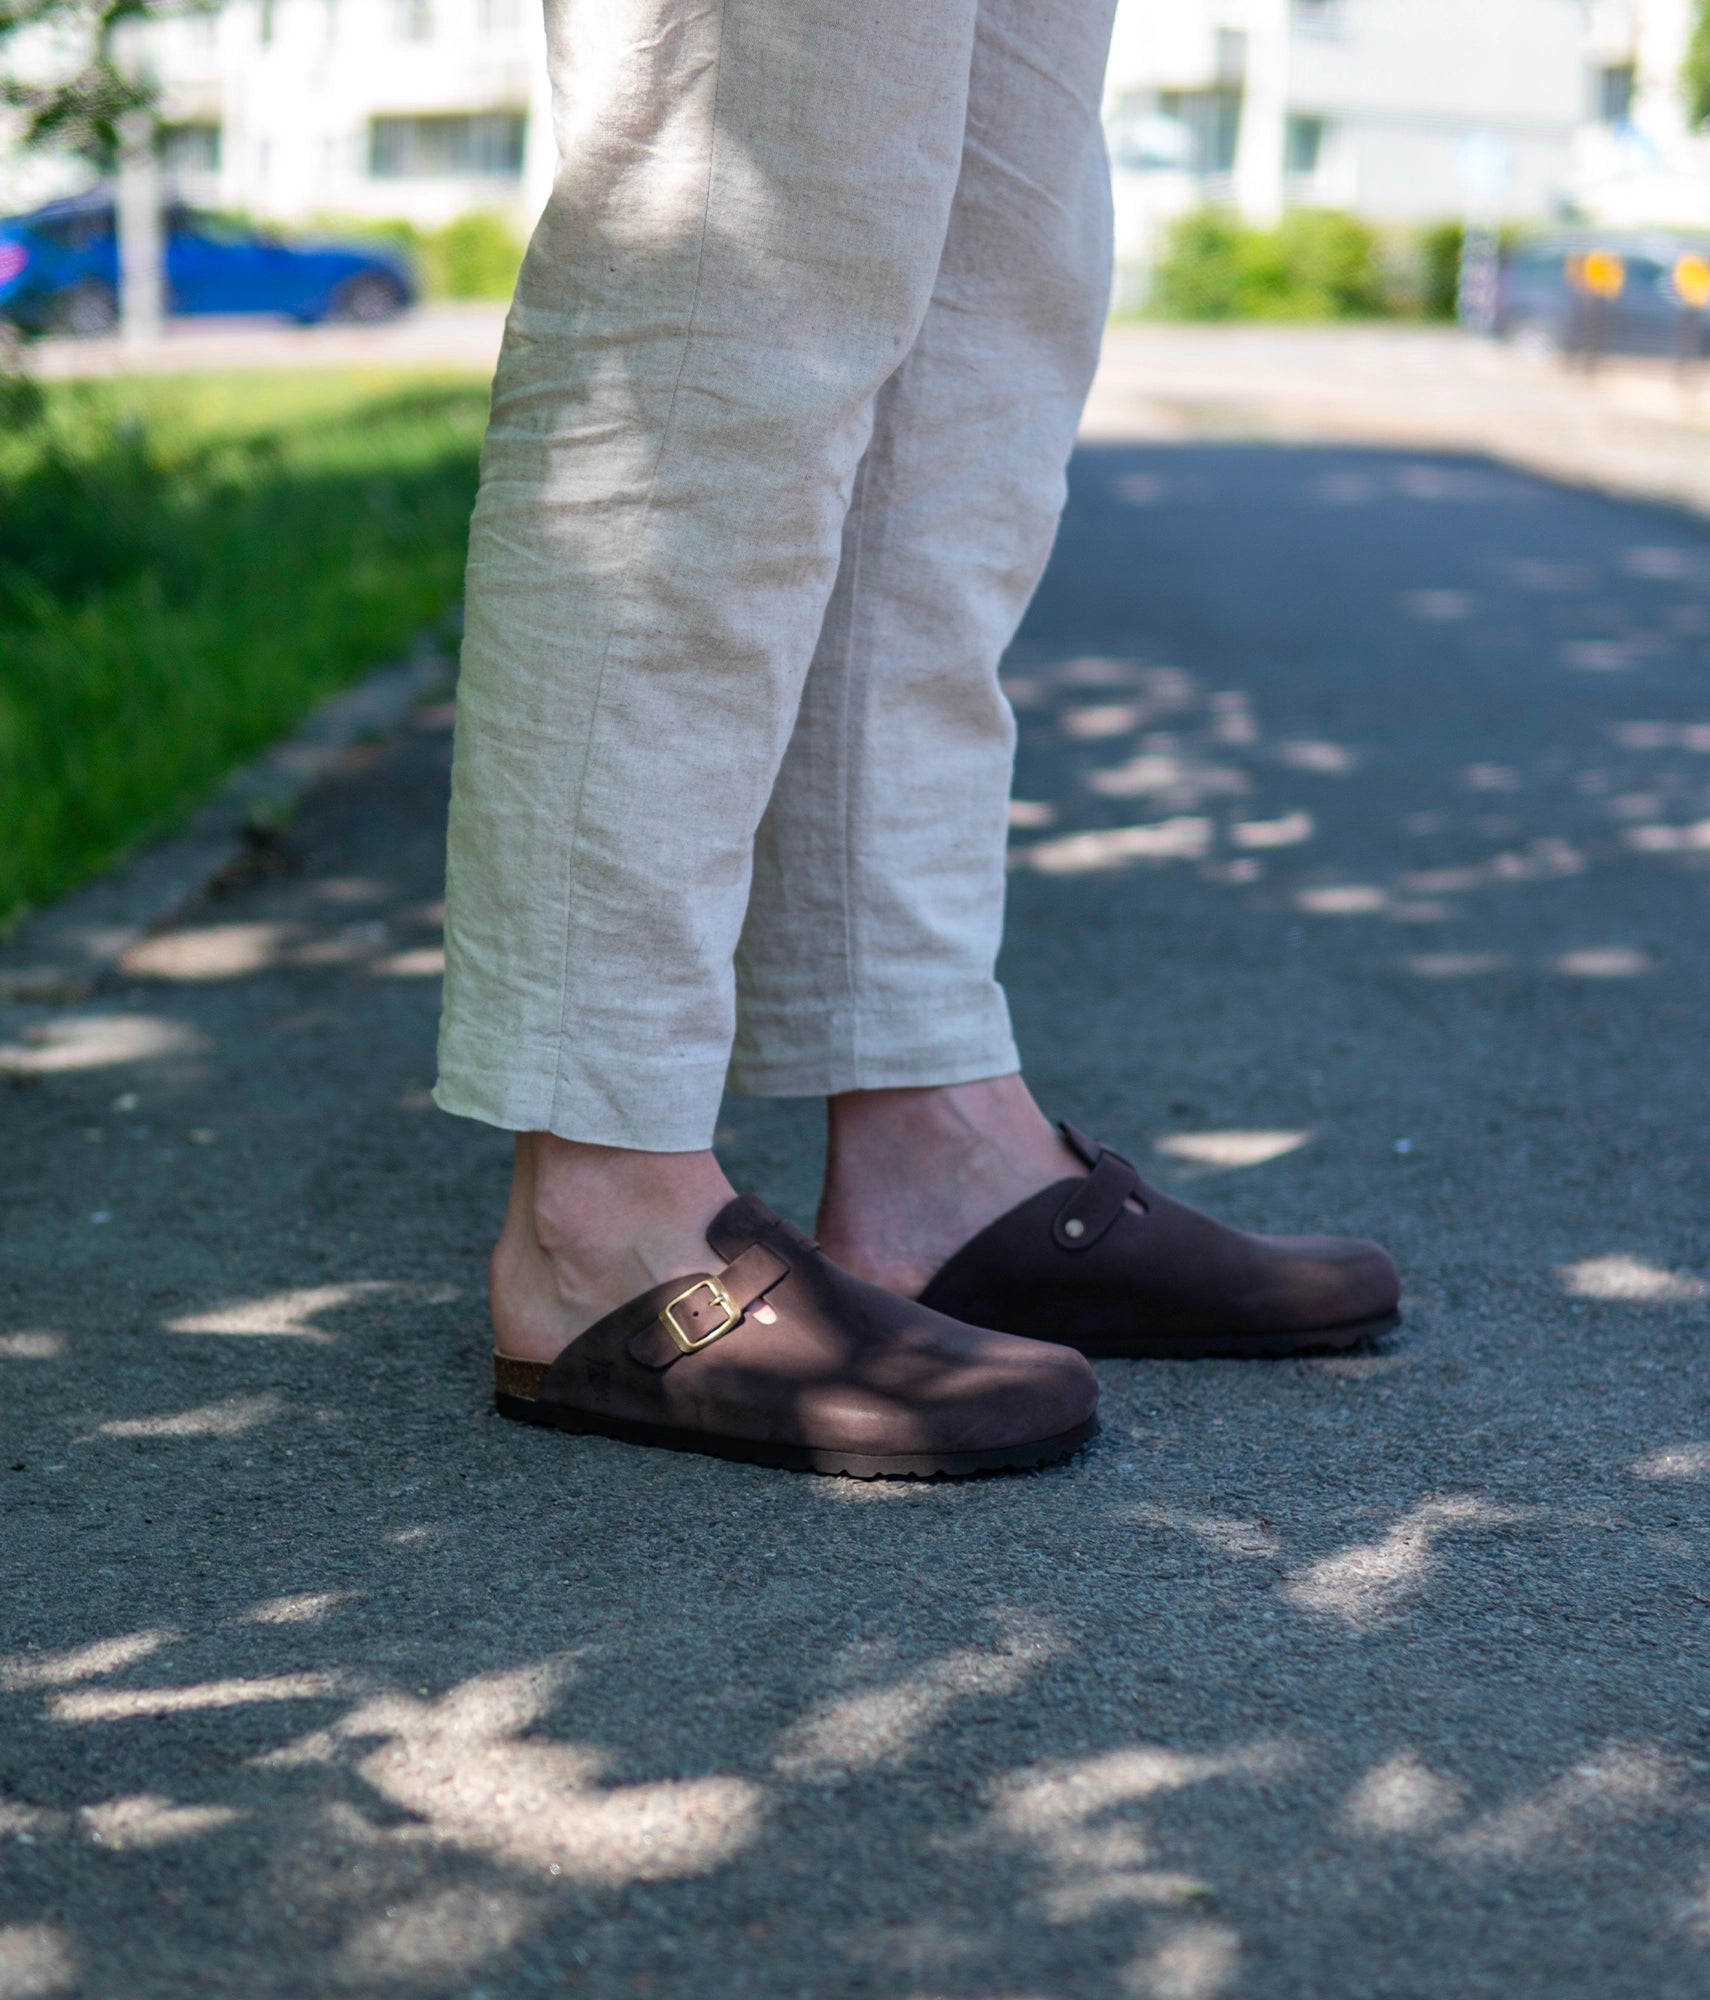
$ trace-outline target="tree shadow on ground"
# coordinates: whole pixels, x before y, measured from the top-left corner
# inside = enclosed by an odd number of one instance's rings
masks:
[[[1040,1095],[1239,1221],[1376,1230],[1403,1252],[1409,1323],[1377,1352],[1271,1365],[1102,1363],[1105,1435],[1073,1464],[1038,1475],[930,1487],[803,1478],[509,1427],[488,1411],[481,1263],[504,1187],[505,1138],[428,1115],[447,719],[439,712],[316,801],[293,832],[298,872],[241,886],[146,944],[92,1002],[5,1010],[4,1584],[0,1588],[0,1994],[816,1995],[880,2000],[1514,1993],[1669,1996],[1700,1992],[1710,1926],[1709,1705],[1698,1537],[1710,1474],[1710,1398],[1702,1388],[1702,879],[1686,850],[1635,849],[1622,826],[1691,824],[1696,805],[1623,820],[1580,777],[1622,752],[1613,727],[1707,724],[1695,656],[1649,657],[1623,682],[1483,650],[1484,613],[1407,627],[1398,588],[1463,591],[1512,554],[1456,481],[1509,476],[1376,454],[1222,450],[1087,454],[1055,571],[1011,669],[1028,683],[1019,796],[1053,818],[1019,828],[1008,978]],[[1701,530],[1519,482],[1533,498],[1495,497],[1540,565],[1628,547],[1703,549]],[[732,1102],[723,1140],[736,1174],[801,1215],[812,1203],[814,1117]],[[1037,843],[1197,816],[1214,822],[1205,850],[1041,866]],[[1421,839],[1442,868],[1563,840],[1584,867],[1429,891],[1398,886]],[[1331,551],[1283,502],[1365,479]],[[1443,952],[1508,954],[1491,974],[1411,972],[1414,924]],[[1569,973],[1566,952],[1645,950],[1645,972]],[[1523,772],[1496,834],[1473,764]],[[1335,881],[1374,883],[1391,902],[1355,910],[1301,901]],[[1242,845],[1232,830],[1300,815],[1309,838]],[[1700,752],[1674,738],[1630,754],[1688,774]],[[1392,902],[1436,898],[1448,916],[1398,920]],[[1178,486],[1205,497],[1139,532]]]

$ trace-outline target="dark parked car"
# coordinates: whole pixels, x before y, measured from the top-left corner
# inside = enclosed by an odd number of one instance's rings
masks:
[[[173,204],[164,220],[166,305],[171,314],[274,313],[308,323],[330,318],[373,322],[395,316],[415,299],[415,279],[405,259],[374,247],[326,242],[290,242],[231,219]],[[27,333],[102,334],[117,323],[118,262],[112,197],[98,194],[54,203],[26,215],[0,222],[0,315]]]
[[[1518,344],[1564,353],[1594,347],[1605,352],[1666,355],[1699,355],[1708,351],[1702,289],[1710,254],[1710,238],[1671,231],[1592,231],[1580,229],[1541,236],[1521,243],[1504,255],[1498,281],[1494,331]]]

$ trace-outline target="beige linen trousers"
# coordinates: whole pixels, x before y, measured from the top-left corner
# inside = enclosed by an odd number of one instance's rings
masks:
[[[996,669],[1045,564],[1109,297],[1109,191],[1098,111],[1114,0],[548,0],[559,174],[523,266],[498,368],[471,539],[449,842],[446,983],[437,1102],[452,1113],[589,1142],[672,1152],[709,1145],[722,1089],[789,1096],[975,1080],[1019,1066],[996,976],[1014,727]]]

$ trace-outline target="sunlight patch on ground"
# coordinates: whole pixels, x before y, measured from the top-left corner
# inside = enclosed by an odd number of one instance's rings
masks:
[[[449,1303],[459,1295],[456,1286],[421,1286],[381,1280],[363,1280],[309,1287],[294,1288],[165,1322],[167,1331],[177,1334],[294,1337],[330,1345],[338,1337],[312,1323],[316,1316],[342,1310],[362,1300],[385,1294],[403,1301],[434,1305]]]
[[[1627,575],[1651,581],[1685,581],[1702,568],[1703,559],[1697,551],[1676,546],[1631,546],[1621,552],[1620,567]]]
[[[1398,962],[1402,969],[1417,977],[1436,980],[1485,976],[1505,969],[1511,962],[1507,954],[1498,952],[1441,952],[1415,954],[1403,957]]]
[[[1462,622],[1472,616],[1475,606],[1470,593],[1456,589],[1426,589],[1406,592],[1401,599],[1402,610],[1409,616],[1421,622],[1434,623]]]
[[[120,960],[120,967],[128,976],[187,982],[215,981],[250,975],[275,964],[282,949],[298,935],[300,926],[265,922],[236,922],[160,932],[131,947]]]
[[[1351,774],[1359,765],[1359,754],[1343,745],[1321,739],[1289,739],[1277,745],[1274,753],[1278,761],[1292,769],[1321,775],[1342,776]]]
[[[1158,1529],[1188,1533],[1223,1555],[1249,1559],[1274,1559],[1279,1553],[1277,1532],[1269,1522],[1205,1514],[1169,1505],[1146,1504],[1130,1510],[1126,1516],[1139,1524]]]
[[[1710,1296],[1710,1284],[1697,1277],[1651,1264],[1629,1255],[1617,1254],[1587,1259],[1557,1268],[1557,1277],[1570,1297],[1649,1304],[1680,1304],[1700,1301]]]
[[[1636,666],[1645,648],[1635,641],[1606,638],[1584,638],[1564,643],[1558,651],[1563,665],[1576,670],[1595,672],[1621,672]]]
[[[1490,793],[1513,793],[1524,789],[1524,779],[1519,771],[1511,767],[1487,763],[1476,763],[1464,768],[1460,775],[1460,782],[1463,788],[1477,792]]]
[[[1142,704],[1115,703],[1083,706],[1064,710],[1060,725],[1065,735],[1077,740],[1095,741],[1129,733],[1147,719],[1148,709]]]
[[[381,901],[392,892],[392,885],[376,878],[347,876],[323,878],[311,886],[310,893],[318,900],[345,907]]]
[[[283,1409],[282,1399],[272,1392],[258,1395],[230,1397],[219,1402],[168,1415],[114,1420],[100,1426],[99,1435],[125,1438],[227,1436],[237,1435],[274,1419]]]
[[[0,1359],[49,1360],[58,1358],[65,1352],[67,1343],[62,1333],[45,1331],[24,1331],[0,1336]]]
[[[1063,1651],[1062,1643],[1045,1634],[1014,1635],[997,1651],[964,1650],[953,1653],[896,1683],[825,1704],[797,1723],[787,1734],[774,1762],[779,1775],[792,1779],[837,1778],[848,1772],[901,1763],[958,1702],[1011,1693]]]
[[[54,1720],[69,1723],[102,1722],[234,1708],[259,1703],[328,1698],[346,1687],[342,1674],[315,1672],[300,1674],[216,1681],[185,1686],[126,1689],[85,1689],[52,1697],[49,1710]]]
[[[484,1962],[512,1948],[528,1929],[530,1918],[528,1903],[514,1893],[460,1886],[433,1893],[393,1909],[359,1927],[339,1953],[338,1972],[343,1980],[358,1982],[376,1979],[426,1981],[437,1990],[448,1974],[473,1972]]]
[[[1206,1921],[1181,1925],[1156,1948],[1137,1957],[1124,1974],[1124,1990],[1145,2000],[1211,2000],[1228,1990],[1238,1971],[1240,1951],[1239,1935],[1227,1926]]]
[[[1710,818],[1688,825],[1675,826],[1662,824],[1634,826],[1625,829],[1622,836],[1625,845],[1639,853],[1702,852],[1710,851]]]
[[[1313,1564],[1287,1585],[1288,1598],[1304,1611],[1339,1617],[1353,1627],[1368,1627],[1382,1622],[1425,1584],[1434,1565],[1435,1544],[1447,1533],[1505,1524],[1523,1518],[1516,1510],[1467,1497],[1423,1502],[1410,1509],[1379,1542],[1354,1547]]]
[[[290,1624],[316,1621],[337,1605],[350,1599],[355,1593],[344,1588],[329,1591],[282,1596],[263,1601],[244,1615],[248,1622],[268,1624]]]
[[[1115,798],[1156,798],[1160,809],[1193,809],[1212,797],[1242,797],[1252,788],[1247,774],[1233,767],[1211,763],[1183,753],[1149,749],[1120,765],[1089,774],[1087,787],[1100,796]]]
[[[445,954],[442,946],[430,946],[401,951],[375,961],[369,969],[373,976],[407,978],[437,978],[443,975],[445,968]]]
[[[1213,740],[1229,747],[1249,748],[1260,741],[1259,727],[1252,712],[1251,699],[1244,691],[1234,690],[1214,694],[1211,699]]]
[[[906,1505],[927,1506],[943,1505],[952,1489],[945,1483],[896,1480],[870,1480],[836,1476],[821,1476],[814,1479],[807,1496],[810,1500],[849,1505]]]
[[[1296,809],[1271,819],[1231,823],[1228,831],[1232,843],[1239,848],[1266,850],[1302,844],[1312,839],[1317,827],[1313,815]]]
[[[1045,802],[1011,799],[1009,806],[1009,825],[1015,830],[1041,830],[1055,823],[1057,816],[1056,808]]]
[[[1214,832],[1212,821],[1199,817],[1178,817],[1155,823],[1119,828],[1095,830],[1040,842],[1016,852],[1015,862],[1047,875],[1064,875],[1105,871],[1141,861],[1193,860],[1203,858],[1211,849]]]
[[[1233,1170],[1255,1167],[1290,1154],[1308,1145],[1316,1135],[1310,1130],[1288,1130],[1231,1129],[1167,1134],[1156,1139],[1153,1150],[1167,1158],[1206,1168]]]
[[[321,1736],[337,1740],[385,1739],[356,1764],[360,1776],[413,1821],[390,1831],[391,1840],[451,1846],[606,1887],[641,1880],[667,1880],[711,1872],[748,1846],[759,1832],[763,1795],[757,1786],[730,1775],[602,1788],[598,1782],[610,1756],[600,1749],[526,1734],[548,1710],[568,1669],[555,1663],[467,1680],[436,1701],[389,1695],[360,1705]]]
[[[1210,1892],[1207,1885],[1178,1871],[1157,1869],[1143,1827],[1130,1815],[1133,1808],[1149,1800],[1225,1776],[1262,1779],[1286,1770],[1294,1760],[1281,1746],[1263,1743],[1230,1753],[1201,1755],[1154,1747],[1121,1750],[1081,1760],[1058,1762],[1011,1774],[998,1782],[992,1794],[994,1824],[1007,1840],[1032,1848],[1051,1872],[1044,1903],[1052,1922],[1074,1922],[1117,1904],[1176,1906]]]
[[[1295,906],[1306,914],[1326,916],[1351,916],[1375,914],[1384,910],[1389,900],[1388,892],[1378,884],[1347,883],[1326,885],[1300,890],[1294,897]]]
[[[1616,945],[1612,946],[1579,948],[1556,956],[1547,962],[1547,969],[1563,976],[1584,979],[1633,978],[1646,976],[1657,971],[1656,961],[1649,953],[1631,947]]]
[[[1648,1746],[1617,1746],[1584,1761],[1530,1799],[1488,1812],[1443,1842],[1450,1852],[1487,1859],[1524,1860],[1546,1856],[1590,1828],[1672,1810],[1682,1798],[1681,1774],[1676,1765]]]
[[[1710,1443],[1693,1443],[1662,1448],[1642,1456],[1633,1463],[1631,1470],[1636,1477],[1652,1481],[1698,1478],[1710,1472]]]
[[[69,1992],[77,1983],[76,1964],[62,1928],[47,1924],[24,1924],[0,1928],[0,2000],[51,2000],[51,1996]]]
[[[1415,1357],[1408,1353],[1383,1355],[1342,1355],[1307,1357],[1303,1364],[1310,1372],[1353,1381],[1375,1378],[1411,1366]]]
[[[1689,723],[1633,721],[1611,725],[1608,732],[1611,742],[1618,748],[1645,753],[1679,748],[1694,753],[1710,753],[1710,723]]]
[[[93,1841],[121,1852],[164,1846],[229,1825],[248,1815],[236,1808],[215,1805],[181,1806],[154,1794],[139,1794],[117,1798],[82,1808],[78,1816]]]
[[[141,1014],[100,1014],[49,1021],[27,1031],[20,1041],[0,1044],[0,1075],[43,1075],[71,1073],[199,1052],[206,1047],[205,1039],[184,1024]]]
[[[1356,1831],[1374,1835],[1417,1834],[1433,1830],[1458,1814],[1464,1793],[1458,1784],[1434,1773],[1411,1751],[1400,1753],[1374,1768],[1354,1787],[1343,1807],[1343,1817]]]
[[[170,1629],[154,1628],[99,1641],[65,1652],[34,1657],[18,1656],[0,1660],[0,1691],[18,1691],[32,1688],[61,1686],[111,1673],[153,1654],[178,1636]]]

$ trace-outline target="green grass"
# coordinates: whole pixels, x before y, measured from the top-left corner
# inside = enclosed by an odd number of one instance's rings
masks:
[[[485,386],[466,378],[333,371],[49,386],[33,421],[18,407],[0,425],[0,930],[185,818],[237,766],[294,726],[318,700],[404,648],[416,633],[444,622],[457,602],[486,401]]]

